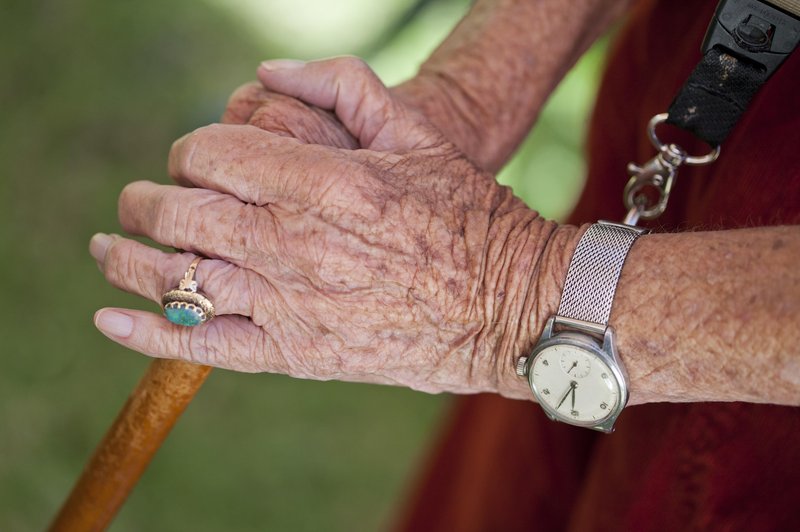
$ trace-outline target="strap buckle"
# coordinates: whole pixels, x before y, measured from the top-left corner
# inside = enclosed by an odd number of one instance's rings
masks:
[[[651,220],[659,217],[666,209],[671,191],[680,166],[684,164],[691,165],[705,165],[714,162],[722,151],[718,145],[705,155],[690,155],[678,145],[672,143],[666,144],[659,139],[656,133],[657,126],[666,121],[669,115],[661,112],[650,119],[648,126],[648,135],[651,142],[658,151],[656,156],[641,166],[630,162],[627,168],[630,178],[624,189],[623,197],[625,206],[628,211],[623,223],[635,226],[640,219]],[[654,190],[658,195],[654,200],[647,190]]]

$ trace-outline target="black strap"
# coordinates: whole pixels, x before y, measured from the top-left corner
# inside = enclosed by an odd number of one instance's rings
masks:
[[[722,143],[734,127],[759,89],[794,50],[800,39],[800,15],[796,10],[800,4],[797,0],[721,0],[707,32],[703,45],[703,57],[670,106],[667,122],[689,131],[710,145],[716,147]]]
[[[748,106],[752,98],[767,79],[767,71],[756,64],[740,58],[714,47],[705,54],[669,107],[667,122],[689,131],[710,145],[715,146],[722,144]]]

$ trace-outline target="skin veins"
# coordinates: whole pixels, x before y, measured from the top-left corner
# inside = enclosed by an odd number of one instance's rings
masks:
[[[570,3],[568,15],[561,0],[480,2],[413,81],[389,93],[363,64],[350,58],[311,63],[290,71],[259,70],[260,80],[277,98],[251,84],[240,89],[230,101],[226,119],[241,126],[209,125],[176,142],[170,156],[170,172],[179,184],[200,188],[166,187],[144,182],[130,184],[120,197],[120,219],[128,232],[212,258],[201,262],[196,275],[222,315],[204,327],[178,330],[156,315],[120,310],[135,323],[130,334],[110,338],[149,355],[191,360],[244,371],[275,371],[303,377],[398,384],[426,391],[497,392],[510,397],[532,399],[526,383],[514,375],[515,360],[535,343],[548,316],[556,310],[570,257],[585,227],[559,226],[541,219],[482,169],[498,167],[520,142],[546,95],[600,29],[593,16],[615,12],[598,0]],[[794,227],[643,236],[632,248],[620,281],[611,319],[632,384],[631,401],[747,401],[800,405],[796,316],[800,310],[800,231]],[[111,284],[155,300],[178,279],[195,254],[165,254],[131,240],[114,237],[106,248],[93,244],[94,253]],[[548,50],[537,59],[520,50]],[[488,66],[491,76],[469,77]]]

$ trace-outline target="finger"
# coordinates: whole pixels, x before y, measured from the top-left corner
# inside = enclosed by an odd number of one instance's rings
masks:
[[[362,176],[356,179],[357,174],[367,174],[359,161],[347,157],[347,152],[324,146],[302,144],[295,139],[283,138],[251,126],[243,126],[215,124],[198,129],[173,143],[169,156],[169,171],[173,178],[190,182],[199,187],[229,194],[245,202],[260,205],[286,200],[300,204],[321,206],[327,201],[352,201],[351,188],[348,184],[358,182],[360,188],[371,186],[370,177]]]
[[[128,348],[153,357],[175,359],[244,372],[287,372],[286,364],[277,345],[264,328],[257,326],[245,317],[231,315],[218,317],[205,324],[194,327],[186,327],[172,324],[160,315],[134,310],[106,308],[98,311],[94,317],[95,326],[105,335],[114,341]]]
[[[163,245],[185,250],[208,257],[222,259],[240,266],[257,266],[271,264],[275,256],[268,250],[276,240],[276,227],[268,211],[243,203],[228,195],[208,190],[155,184],[141,180],[127,185],[120,195],[118,211],[122,227],[129,233],[146,236]]]
[[[164,293],[177,287],[189,265],[197,256],[187,253],[166,253],[135,241],[118,236],[99,233],[90,240],[90,251],[107,280],[114,286],[123,290],[149,299],[159,304]],[[268,319],[265,315],[266,309],[256,299],[256,294],[264,296],[266,292],[263,278],[254,272],[220,260],[206,259],[199,263],[194,278],[198,283],[199,289],[214,305],[216,315],[237,314],[250,317],[257,323],[263,323]]]
[[[355,149],[359,147],[358,142],[336,118],[331,112],[307,105],[295,98],[267,90],[258,82],[250,82],[240,87],[232,94],[222,118],[222,123],[237,124],[250,124],[277,135],[295,138],[303,143],[317,144],[348,149]]]
[[[207,257],[220,259],[262,274],[272,283],[294,283],[299,277],[318,283],[330,283],[378,281],[369,277],[377,272],[359,256],[342,255],[331,261],[324,261],[329,248],[353,249],[353,233],[347,229],[333,230],[325,212],[320,215],[291,212],[274,205],[264,208],[244,204],[229,196],[211,191],[162,185],[142,181],[130,184],[123,190],[119,205],[120,219],[124,229],[133,234],[146,236],[158,243]],[[361,224],[377,221],[382,207],[379,202],[369,206],[376,214],[366,221],[351,212],[366,212],[364,205],[352,206],[332,215],[339,225],[356,216]],[[397,253],[393,248],[372,251],[381,255]],[[268,285],[267,295],[278,297],[272,287]]]
[[[280,339],[298,332],[283,331],[277,322],[274,327],[258,327],[245,317],[232,315],[216,317],[210,322],[194,327],[186,327],[172,324],[161,316],[143,311],[115,308],[104,308],[95,313],[94,322],[99,331],[113,341],[128,348],[152,357],[180,360],[242,372],[265,372],[286,374],[294,377],[322,379],[327,380],[334,378],[354,382],[366,382],[397,385],[408,383],[373,372],[361,372],[357,371],[335,372],[330,370],[330,364],[314,359],[315,350],[307,347],[308,343],[304,337],[286,341]],[[275,336],[269,334],[271,330],[277,331]]]
[[[353,57],[342,57],[305,63],[291,60],[266,61],[259,66],[257,74],[265,88],[298,98],[307,103],[334,112],[352,135],[358,139],[362,147],[380,151],[411,150],[429,145],[436,136],[430,128],[422,127],[420,117],[394,99],[386,87],[363,60]]]
[[[291,137],[308,144],[316,144],[352,150],[359,148],[359,143],[336,118],[332,113],[315,107],[311,107],[298,99],[272,92],[270,98],[254,112],[248,123],[266,131],[282,136]]]
[[[247,124],[255,111],[269,99],[269,94],[259,82],[248,82],[235,89],[231,95],[221,118],[221,123],[242,125]]]
[[[248,82],[238,87],[231,95],[227,103],[220,121],[224,124],[237,125],[245,125],[249,123],[257,109],[266,103],[269,99],[270,92],[266,91],[259,82]],[[196,185],[184,176],[170,172],[170,164],[168,161],[168,170],[174,182],[179,185],[185,187],[191,187]]]

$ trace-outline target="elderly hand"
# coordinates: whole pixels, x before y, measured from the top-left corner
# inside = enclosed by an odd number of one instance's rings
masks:
[[[418,123],[411,121],[391,120],[376,107],[376,100],[395,100],[392,104],[397,108],[418,108],[417,100],[423,98],[422,83],[408,83],[389,91],[377,79],[366,64],[356,57],[342,57],[311,63],[292,60],[265,61],[257,70],[261,83],[251,82],[240,86],[231,96],[222,118],[223,123],[250,124],[276,134],[295,138],[303,142],[350,149],[391,147],[402,146],[407,133],[413,135]],[[365,138],[354,138],[343,123],[360,132],[367,120],[373,130],[382,130],[380,139],[375,135]],[[287,71],[303,68],[303,75],[286,75]],[[303,102],[320,102],[329,111]],[[430,122],[429,109],[425,109],[425,120]],[[304,85],[311,76],[316,83]],[[384,107],[389,103],[381,101],[377,106]],[[428,94],[434,99],[432,89]],[[413,92],[414,98],[406,95]]]
[[[175,141],[168,164],[172,177],[197,189],[137,182],[126,187],[119,200],[120,221],[127,231],[188,252],[170,255],[125,238],[99,234],[92,241],[91,250],[111,284],[156,301],[177,283],[195,256],[205,256],[196,273],[199,289],[215,303],[217,318],[194,329],[173,325],[158,314],[106,308],[96,314],[96,325],[110,338],[141,353],[251,372],[270,371],[301,377],[399,384],[426,391],[496,392],[519,397],[530,396],[512,369],[516,356],[531,345],[557,294],[573,229],[556,230],[466,158],[420,115],[398,102],[364,64],[348,58],[307,64],[278,62],[261,71],[270,88],[334,113],[364,149],[352,150],[306,143],[247,125],[210,125]]]
[[[231,96],[222,117],[222,122],[230,124],[249,124],[278,135],[294,138],[305,143],[352,149],[360,147],[357,142],[332,112],[308,105],[295,98],[267,90],[259,82],[249,82],[237,88]]]

